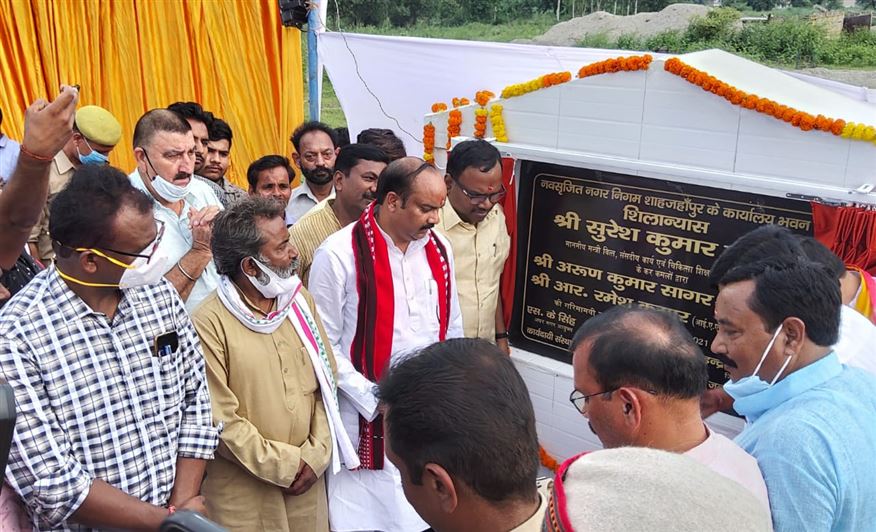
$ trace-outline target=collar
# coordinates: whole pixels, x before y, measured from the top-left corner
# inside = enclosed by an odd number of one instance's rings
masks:
[[[457,225],[469,231],[476,231],[479,226],[484,224],[492,218],[496,216],[497,208],[498,204],[494,204],[484,219],[477,225],[463,221],[448,199],[442,207],[440,215],[440,223],[444,230],[448,231]]]
[[[5,134],[1,133],[0,134],[0,148],[5,148],[8,143],[9,139]]]
[[[54,163],[59,174],[63,175],[74,170],[76,168],[67,156],[63,151],[59,151],[53,159],[53,163]]]
[[[308,197],[316,203],[320,202],[319,201],[314,194],[311,189],[307,180],[302,178],[301,184],[293,190],[290,201],[302,195],[306,195]],[[329,198],[335,198],[335,192],[333,188],[328,197]]]
[[[735,405],[737,411],[745,415],[746,419],[752,424],[764,414],[787,401],[812,389],[839,375],[842,371],[843,367],[836,353],[832,351],[821,359],[809,365],[790,374],[769,388],[753,395],[736,400]]]
[[[243,302],[251,311],[256,313],[262,317],[268,316],[264,311],[263,311],[253,302],[247,297],[237,284],[229,276],[229,280],[234,288],[237,292]],[[276,297],[272,306],[272,310],[276,310],[277,304]]]
[[[82,300],[67,284],[60,276],[54,263],[47,271],[47,283],[49,287],[49,297],[58,303],[58,307],[70,307],[69,312],[61,308],[57,311],[59,315],[71,314],[80,319],[90,316],[106,317],[105,314],[95,311]],[[135,288],[122,291],[122,295],[115,316],[126,316],[130,311],[131,306],[140,300],[138,292],[141,288]]]

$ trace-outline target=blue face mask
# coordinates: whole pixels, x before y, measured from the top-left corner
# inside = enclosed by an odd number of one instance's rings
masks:
[[[77,151],[79,160],[83,164],[106,165],[109,161],[108,157],[97,151],[93,149],[90,145],[87,140],[87,139],[82,138],[91,150],[90,154],[82,155],[77,145]]]
[[[787,367],[791,360],[791,356],[787,356],[784,363],[771,382],[767,383],[757,375],[783,327],[781,324],[774,334],[766,347],[759,362],[751,375],[735,381],[727,381],[724,385],[724,390],[737,401],[755,395],[768,389],[776,383]],[[737,408],[738,413],[745,414]]]

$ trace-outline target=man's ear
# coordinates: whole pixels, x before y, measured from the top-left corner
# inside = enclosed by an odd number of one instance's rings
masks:
[[[444,513],[449,514],[453,513],[456,509],[458,505],[458,495],[452,478],[449,474],[442,466],[432,463],[428,463],[423,467],[422,480],[423,484],[431,495],[435,498],[439,506]]]
[[[794,317],[789,317],[783,323],[782,332],[779,336],[783,337],[784,343],[782,351],[784,356],[793,356],[799,354],[806,339],[806,328],[804,323],[801,319]]]
[[[345,177],[346,177],[344,173],[338,170],[334,172],[333,180],[333,184],[336,191],[339,191],[343,189],[343,182]]]
[[[258,277],[261,272],[261,270],[256,266],[252,257],[245,257],[241,262],[241,268],[244,273],[252,277]]]
[[[642,417],[642,403],[634,390],[630,388],[622,387],[615,392],[621,408],[624,422],[628,427],[634,428],[638,428],[641,423]]]
[[[452,188],[453,184],[453,180],[449,173],[445,175],[445,182],[447,189],[448,194],[449,194]]]

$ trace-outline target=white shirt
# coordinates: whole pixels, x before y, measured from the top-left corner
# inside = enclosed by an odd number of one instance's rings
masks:
[[[736,482],[745,488],[757,498],[764,506],[769,514],[770,510],[768,494],[762,473],[756,459],[747,453],[737,444],[728,438],[706,427],[708,433],[707,440],[683,454],[708,467],[719,474]]]
[[[840,319],[839,340],[833,347],[840,361],[844,364],[862,369],[872,374],[876,374],[876,326],[853,308],[843,305],[841,308]]]
[[[212,205],[224,208],[209,186],[196,179],[190,179],[189,191],[184,200],[184,205],[180,216],[157,201],[146,188],[137,169],[128,176],[134,186],[144,191],[153,201],[155,219],[162,221],[165,225],[164,234],[157,251],[158,255],[166,257],[164,274],[175,268],[178,261],[192,249],[193,238],[189,223],[189,209],[200,209]],[[191,316],[195,309],[218,285],[219,277],[212,259],[195,283],[185,303],[186,309]]]
[[[292,190],[289,202],[286,208],[286,222],[287,226],[292,225],[320,201],[312,192],[306,179],[303,179],[300,185]],[[333,188],[327,199],[331,199],[335,197],[335,192]]]
[[[15,168],[20,151],[20,143],[10,139],[5,134],[0,134],[0,181],[7,182],[9,181]]]
[[[341,419],[354,445],[358,447],[359,413],[372,420],[376,410],[367,408],[369,403],[376,406],[371,383],[354,369],[350,360],[350,349],[357,325],[358,297],[352,239],[353,223],[329,237],[316,251],[310,273],[309,289],[315,301],[338,362],[338,385],[344,393],[339,396]],[[333,532],[376,530],[387,532],[408,532],[426,530],[428,526],[408,503],[403,493],[399,471],[387,459],[383,470],[343,470],[327,479],[330,523]],[[410,243],[405,253],[395,246],[390,237],[380,228],[387,245],[394,290],[394,321],[391,363],[396,362],[402,355],[439,341],[438,302],[437,284],[432,277],[425,252],[428,236]],[[446,338],[462,337],[463,332],[462,320],[455,283],[452,287],[450,319]],[[450,267],[450,278],[454,279],[452,249],[445,237],[435,234],[447,250]],[[352,381],[351,371],[358,379],[358,384]]]

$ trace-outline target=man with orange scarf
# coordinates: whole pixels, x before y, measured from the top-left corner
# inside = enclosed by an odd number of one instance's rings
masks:
[[[438,170],[418,158],[408,157],[393,162],[380,174],[375,202],[367,208],[358,221],[330,236],[315,253],[310,275],[309,285],[338,361],[341,419],[351,439],[358,447],[360,466],[354,470],[342,469],[328,478],[330,527],[335,531],[378,530],[388,532],[408,532],[428,529],[427,525],[405,499],[399,472],[385,457],[383,445],[383,426],[372,387],[365,388],[347,385],[362,376],[377,383],[388,366],[405,354],[434,342],[462,336],[462,321],[454,278],[452,251],[449,243],[432,229],[437,222],[447,192],[443,177]]]

